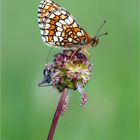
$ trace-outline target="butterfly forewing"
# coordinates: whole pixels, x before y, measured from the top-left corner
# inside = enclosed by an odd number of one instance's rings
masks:
[[[39,20],[39,25],[43,41],[48,45],[53,46],[57,46],[65,48],[69,48],[74,47],[80,45],[85,45],[88,40],[89,40],[89,36],[88,35],[84,30],[77,22],[68,11],[56,4],[53,1],[49,0],[45,0],[40,4],[39,9],[40,9],[39,12],[38,16]]]

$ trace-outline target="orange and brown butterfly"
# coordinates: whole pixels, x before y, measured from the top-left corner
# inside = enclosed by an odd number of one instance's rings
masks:
[[[60,6],[53,1],[51,0],[42,0],[38,8],[38,21],[43,42],[50,46],[56,46],[65,49],[71,49],[83,46],[91,46],[89,45],[95,46],[98,44],[99,38],[97,37],[100,37],[96,35],[93,37],[91,37],[77,22],[70,13]]]

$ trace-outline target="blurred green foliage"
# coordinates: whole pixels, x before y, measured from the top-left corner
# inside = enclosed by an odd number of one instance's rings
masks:
[[[138,40],[138,0],[108,0],[104,1],[100,0],[55,0],[61,5],[71,12],[71,13],[88,33],[94,35],[104,19],[107,19],[107,23],[102,30],[102,32],[109,31],[109,35],[101,38],[98,47],[94,48],[90,48],[91,60],[94,65],[93,77],[85,88],[89,96],[89,100],[85,108],[79,107],[80,99],[78,92],[72,90],[69,94],[71,98],[69,109],[59,121],[54,138],[54,140],[138,140],[138,58]],[[2,27],[1,31],[2,39],[2,75],[1,79],[2,83],[2,103],[1,101],[2,109],[2,140],[45,140],[51,123],[54,112],[60,96],[57,91],[50,87],[44,88],[40,88],[36,85],[43,77],[42,73],[50,48],[44,46],[46,45],[42,43],[37,21],[37,10],[40,0],[35,1],[31,0],[2,0]],[[60,51],[60,49],[54,49],[52,55]]]

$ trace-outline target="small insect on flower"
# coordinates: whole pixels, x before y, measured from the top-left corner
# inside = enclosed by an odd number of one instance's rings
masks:
[[[52,85],[52,75],[53,75],[53,72],[52,72],[52,65],[50,65],[48,64],[45,69],[44,69],[43,74],[44,75],[44,79],[38,84],[41,88],[42,84],[44,84],[43,86],[51,86]],[[45,83],[45,84],[44,83]]]
[[[52,0],[42,0],[38,8],[38,21],[43,42],[50,46],[56,46],[65,49],[69,49],[82,48],[91,46],[95,46],[97,45],[99,41],[99,37],[102,35],[106,35],[108,33],[106,33],[99,35],[98,36],[99,31],[106,21],[104,21],[104,22],[100,28],[98,30],[94,37],[90,36],[78,23],[68,11],[67,11],[62,7],[57,4]]]

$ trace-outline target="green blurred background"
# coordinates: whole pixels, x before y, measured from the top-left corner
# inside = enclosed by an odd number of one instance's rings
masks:
[[[91,62],[94,63],[94,75],[88,84],[85,88],[89,96],[89,100],[85,108],[79,107],[80,99],[78,92],[72,90],[69,94],[71,98],[69,109],[59,121],[54,138],[54,140],[138,140],[138,52],[138,0],[85,0],[56,0],[56,2],[63,6],[72,14],[88,33],[94,35],[104,19],[107,19],[107,23],[102,30],[102,32],[109,31],[109,35],[101,38],[98,47],[94,48],[90,48]],[[2,75],[1,79],[2,83],[2,128],[1,140],[45,140],[49,130],[53,115],[60,97],[56,90],[50,87],[40,88],[36,85],[43,77],[42,73],[50,48],[46,46],[42,43],[37,21],[37,10],[40,0],[3,0],[2,3],[2,55]],[[52,55],[62,50],[54,49]]]

